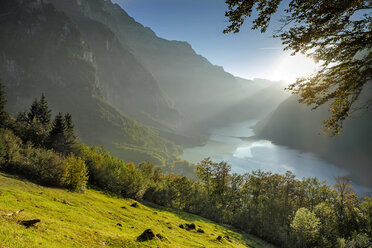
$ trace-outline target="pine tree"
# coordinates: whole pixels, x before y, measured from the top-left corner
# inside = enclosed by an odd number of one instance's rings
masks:
[[[69,152],[73,151],[73,148],[76,143],[76,137],[74,133],[74,126],[72,120],[72,116],[70,113],[66,113],[64,117],[65,129],[66,145],[69,150]]]
[[[58,152],[64,153],[65,149],[66,140],[65,133],[66,128],[62,113],[58,113],[53,122],[52,128],[49,134],[48,141],[48,146]]]
[[[51,111],[49,108],[44,94],[42,94],[39,102],[37,98],[35,98],[35,99],[31,106],[27,116],[28,116],[28,122],[30,125],[36,121],[37,122],[41,124],[45,130],[49,130],[51,119]]]
[[[39,102],[37,98],[35,98],[35,99],[31,105],[30,108],[29,112],[27,114],[27,120],[28,124],[32,125],[31,124],[36,120],[37,120],[37,117],[39,109]]]
[[[55,118],[53,122],[52,128],[49,134],[47,145],[51,148],[58,152],[65,154],[71,153],[74,149],[76,138],[74,134],[73,129],[72,117],[68,112],[64,117],[62,113],[59,113]]]
[[[48,104],[46,100],[45,95],[42,93],[37,112],[37,117],[38,121],[42,124],[45,129],[48,130],[51,122],[51,111],[48,106]]]
[[[66,135],[69,136],[70,139],[74,141],[76,140],[76,137],[74,133],[74,126],[72,120],[72,115],[70,113],[66,113],[64,117],[64,119],[66,130]]]
[[[6,101],[5,96],[5,94],[3,90],[3,87],[0,81],[0,127],[5,127],[6,125],[7,119],[8,121],[9,116],[5,110]]]

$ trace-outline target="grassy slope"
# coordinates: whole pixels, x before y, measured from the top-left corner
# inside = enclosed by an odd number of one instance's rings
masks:
[[[108,196],[99,191],[89,190],[84,194],[73,193],[60,189],[47,188],[4,174],[0,174],[0,247],[101,247],[269,247],[261,241],[251,236],[241,234],[197,216],[155,206],[140,204],[140,208],[134,208],[129,205],[135,201],[128,199],[122,199]],[[169,239],[165,241],[156,240],[143,242],[137,242],[136,237],[149,228]],[[201,234],[194,231],[187,231],[178,227],[178,225],[192,222],[204,230],[206,234]],[[42,221],[34,227],[26,228],[17,224],[17,220],[27,220],[37,218]],[[5,215],[20,209],[25,210],[16,217],[10,217]],[[230,237],[231,242],[224,239],[220,241],[215,240],[218,235]],[[123,227],[116,226],[119,222]]]

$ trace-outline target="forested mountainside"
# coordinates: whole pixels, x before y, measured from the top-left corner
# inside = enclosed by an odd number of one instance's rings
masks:
[[[266,113],[265,106],[278,104],[280,97],[256,104],[254,100],[248,98],[258,89],[268,87],[276,83],[235,78],[220,67],[214,66],[201,56],[196,54],[189,44],[182,42],[165,40],[158,37],[149,29],[136,22],[123,10],[111,1],[75,0],[54,1],[38,0],[17,1],[3,0],[0,6],[0,19],[2,26],[0,33],[0,75],[7,91],[8,109],[13,115],[22,110],[35,98],[45,92],[52,108],[70,112],[75,116],[77,132],[81,140],[91,145],[102,145],[118,156],[136,162],[148,160],[156,164],[173,166],[180,149],[168,140],[181,144],[199,142],[207,134],[206,129],[219,124],[242,119],[254,118],[254,114],[246,110],[251,109],[256,114]],[[283,92],[282,88],[272,87],[274,93]],[[257,99],[263,99],[261,95],[257,95]]]
[[[92,145],[102,145],[119,157],[136,162],[148,160],[158,165],[163,165],[174,161],[180,149],[172,143],[158,136],[158,131],[152,128],[144,126],[126,116],[104,96],[103,80],[101,80],[96,57],[90,45],[75,23],[63,13],[55,9],[53,5],[38,1],[23,1],[3,0],[0,5],[0,75],[6,90],[8,103],[7,108],[13,114],[23,110],[37,97],[43,92],[47,97],[52,109],[65,112],[69,112],[74,116],[78,136],[83,141]],[[163,95],[149,75],[149,82],[143,81],[149,84],[153,83],[152,91],[154,95],[159,91],[159,98]],[[133,97],[137,101],[141,101],[141,97]],[[154,102],[149,105],[157,106]]]
[[[116,37],[154,77],[160,86],[169,97],[172,106],[179,110],[183,117],[177,122],[178,132],[193,135],[205,126],[211,126],[219,119],[227,119],[221,114],[228,111],[230,115],[232,107],[242,101],[256,88],[255,84],[262,84],[258,81],[254,82],[237,78],[224,71],[222,67],[212,65],[207,59],[197,54],[187,42],[171,41],[160,38],[150,29],[137,22],[124,11],[120,6],[109,1],[100,0],[96,1],[84,0],[66,0],[62,1],[56,0],[50,0],[58,9],[63,11],[79,24],[82,19],[98,22],[110,30]],[[175,120],[177,116],[174,112],[164,111],[163,117],[168,115],[170,120]],[[235,116],[239,116],[241,112],[236,112]],[[244,116],[249,118],[248,114]],[[108,99],[113,102],[110,97]]]
[[[329,137],[323,130],[322,121],[328,118],[327,106],[313,111],[307,106],[298,103],[296,96],[292,96],[286,100],[270,115],[256,125],[255,130],[258,135],[274,142],[280,144],[304,151],[312,152],[324,159],[340,167],[344,168],[349,172],[352,179],[357,183],[371,187],[372,161],[371,150],[372,152],[372,114],[371,110],[366,109],[353,113],[349,120],[345,121],[344,129],[339,136]]]

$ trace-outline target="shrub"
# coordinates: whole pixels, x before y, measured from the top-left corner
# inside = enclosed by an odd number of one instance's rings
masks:
[[[13,132],[7,129],[1,129],[0,132],[0,169],[2,169],[8,171],[17,171],[17,164],[21,162],[22,158],[21,152],[22,150],[22,143],[20,139],[16,136],[13,133]]]
[[[60,154],[56,153],[51,150],[47,150],[33,147],[31,145],[27,145],[23,152],[23,161],[18,166],[21,170],[21,174],[25,175],[26,177],[39,183],[48,186],[63,186],[62,176],[64,175],[65,167],[64,163],[63,158]]]
[[[62,177],[62,181],[63,185],[71,190],[76,191],[83,191],[86,189],[86,185],[88,180],[88,175],[87,168],[84,161],[80,158],[72,155],[68,157],[63,161],[64,167],[64,173]]]

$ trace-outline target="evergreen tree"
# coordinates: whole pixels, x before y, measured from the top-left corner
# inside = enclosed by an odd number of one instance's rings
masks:
[[[65,126],[66,130],[66,134],[71,141],[75,142],[76,138],[75,134],[74,133],[74,126],[72,120],[72,115],[70,113],[66,113],[64,117]]]
[[[37,118],[38,120],[43,126],[46,130],[50,128],[49,127],[51,122],[51,111],[48,106],[44,93],[42,93],[37,112]]]
[[[62,154],[65,150],[65,146],[66,142],[65,132],[66,128],[62,113],[58,113],[53,122],[52,128],[49,134],[48,140],[48,144],[50,148],[54,149],[55,151],[62,152]]]
[[[37,122],[41,124],[45,130],[49,130],[51,119],[51,111],[49,108],[44,94],[42,93],[40,100],[39,102],[37,98],[36,98],[32,104],[29,111],[27,115],[28,119],[28,122],[30,125],[36,121]]]
[[[55,118],[53,123],[52,128],[49,134],[48,141],[47,143],[49,147],[60,153],[67,154],[71,153],[74,149],[75,141],[76,139],[73,130],[72,118],[70,114],[66,114],[64,117],[62,113],[59,113]]]
[[[3,87],[0,80],[0,127],[5,127],[6,125],[7,119],[8,121],[9,116],[5,110],[6,101],[5,96],[5,94],[3,90]]]
[[[37,120],[38,113],[40,108],[40,106],[39,102],[37,98],[35,98],[35,99],[31,105],[29,112],[27,114],[27,120],[28,124],[32,125],[33,122]]]

